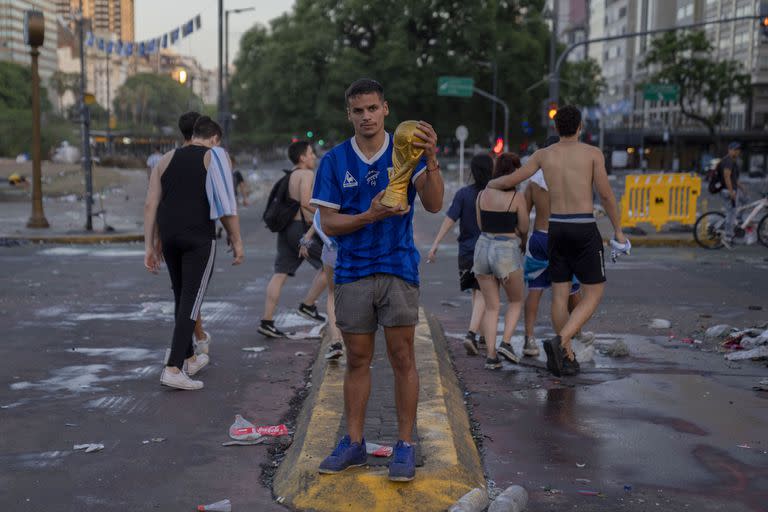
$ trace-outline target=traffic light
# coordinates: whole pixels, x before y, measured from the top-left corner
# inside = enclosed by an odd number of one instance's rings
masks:
[[[499,137],[500,138],[497,138],[493,148],[493,152],[496,156],[502,153],[504,148],[504,142],[503,138]]]
[[[763,16],[761,21],[762,33],[764,37],[768,37],[768,14],[767,16]]]
[[[556,116],[558,109],[558,103],[546,98],[546,100],[541,103],[541,125],[546,128],[550,127],[554,125],[554,117]]]
[[[314,135],[313,131],[309,130],[311,131],[307,131],[306,134],[307,138],[312,139]]]
[[[547,114],[548,118],[550,121],[554,121],[554,119],[558,111],[558,107],[556,103],[552,102],[550,102],[548,106]]]

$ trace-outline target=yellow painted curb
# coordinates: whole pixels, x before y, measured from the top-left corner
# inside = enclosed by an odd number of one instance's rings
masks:
[[[416,326],[415,350],[420,379],[420,397],[417,415],[421,451],[424,458],[424,466],[417,469],[415,481],[407,483],[392,483],[387,478],[387,468],[355,468],[336,475],[320,475],[317,470],[320,463],[334,448],[343,410],[343,365],[329,365],[324,358],[318,357],[313,370],[313,393],[305,402],[298,420],[294,441],[276,475],[273,488],[275,495],[285,498],[284,503],[297,509],[321,512],[350,511],[380,512],[407,511],[444,511],[469,490],[486,485],[481,462],[471,434],[469,421],[462,394],[451,363],[447,345],[438,323],[421,311],[421,322]],[[375,382],[374,385],[392,386],[391,382]],[[319,350],[325,350],[326,342]]]

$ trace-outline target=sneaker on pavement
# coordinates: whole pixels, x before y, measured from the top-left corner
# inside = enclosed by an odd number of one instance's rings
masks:
[[[258,332],[263,335],[267,337],[276,338],[281,338],[285,337],[285,333],[276,328],[273,321],[261,320],[260,326],[258,328]]]
[[[592,345],[595,339],[595,334],[590,331],[582,331],[572,338],[585,346],[589,346]]]
[[[498,355],[494,358],[486,358],[486,362],[485,363],[484,368],[488,370],[497,370],[502,368],[502,363]]]
[[[508,343],[502,342],[497,349],[497,352],[510,362],[517,364],[519,363],[519,358],[515,352],[513,347]]]
[[[181,371],[177,373],[173,372],[166,366],[163,370],[160,381],[162,385],[178,389],[187,390],[198,390],[203,388],[204,386],[203,382],[198,380],[192,380],[185,372]]]
[[[564,352],[563,356],[562,369],[562,376],[577,376],[580,372],[580,366],[578,362],[575,357],[571,360]]]
[[[364,439],[359,443],[352,443],[349,435],[345,435],[339,442],[331,454],[322,461],[319,467],[319,472],[325,474],[335,474],[352,467],[356,467],[365,465],[367,461],[367,453]]]
[[[560,377],[562,373],[563,361],[563,353],[560,336],[555,336],[555,337],[544,341],[543,345],[547,358],[547,369],[556,376]]]
[[[316,305],[307,305],[301,302],[298,308],[298,313],[306,318],[319,322],[325,322],[326,318],[318,312]]]
[[[207,331],[203,331],[205,336],[203,340],[199,340],[193,335],[193,341],[196,354],[209,354],[209,348],[211,340],[211,336]]]
[[[531,336],[525,336],[524,340],[523,355],[530,357],[538,357],[540,353],[535,337]]]
[[[401,440],[399,440],[395,446],[393,452],[393,458],[389,465],[389,481],[405,482],[413,480],[415,476],[415,450],[413,446]]]
[[[200,354],[195,356],[195,361],[189,360],[185,361],[184,366],[184,370],[190,377],[196,374],[206,366],[210,363],[210,357],[206,354]]]
[[[343,354],[343,346],[341,342],[335,342],[330,345],[327,354],[326,352],[325,358],[329,360],[336,360],[340,358]]]
[[[469,330],[464,339],[463,344],[466,350],[467,355],[478,355],[479,353],[478,343],[476,338],[476,334]]]

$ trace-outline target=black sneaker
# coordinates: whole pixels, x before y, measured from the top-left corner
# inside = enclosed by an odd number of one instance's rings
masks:
[[[559,336],[543,341],[543,346],[545,350],[547,358],[547,369],[556,376],[560,377],[562,373],[563,361],[563,353],[560,336]]]
[[[274,326],[274,321],[261,320],[260,326],[258,328],[258,332],[263,335],[267,337],[276,338],[281,338],[285,337],[285,334]]]
[[[513,347],[509,344],[503,341],[497,349],[497,352],[510,362],[517,364],[519,363],[519,358],[515,352]]]
[[[485,363],[484,368],[490,370],[497,370],[502,368],[502,363],[498,355],[494,358],[486,358],[486,362]]]
[[[571,360],[564,352],[563,356],[562,367],[562,376],[577,376],[580,372],[580,366],[578,362],[575,357]]]
[[[469,330],[463,342],[463,344],[466,350],[467,355],[479,355],[478,342],[477,344],[476,334]]]
[[[326,359],[331,360],[336,360],[340,358],[343,354],[343,346],[341,342],[336,342],[331,344],[325,356]]]
[[[298,308],[298,313],[308,319],[320,322],[325,322],[326,318],[318,312],[316,305],[307,305],[301,302]]]

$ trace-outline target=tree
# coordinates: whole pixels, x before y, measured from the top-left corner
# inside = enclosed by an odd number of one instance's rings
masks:
[[[60,116],[66,113],[63,105],[63,97],[68,91],[73,93],[76,96],[79,89],[80,77],[79,73],[68,73],[56,70],[50,78],[49,84],[57,95]]]
[[[576,105],[580,107],[590,107],[597,104],[600,95],[604,90],[606,86],[606,82],[602,75],[602,71],[600,65],[593,59],[589,58],[581,61],[567,63],[564,68],[561,81],[562,85],[562,103]]]
[[[31,109],[32,105],[31,68],[16,63],[5,61],[0,62],[0,109]],[[41,86],[40,90],[41,106],[41,111],[45,112],[50,111],[51,105],[45,87]]]
[[[383,83],[391,112],[387,127],[392,130],[399,121],[415,118],[429,120],[441,135],[441,143],[449,142],[457,125],[466,124],[470,131],[470,141],[488,145],[491,103],[477,95],[471,98],[438,97],[436,89],[438,77],[444,75],[468,76],[474,79],[476,88],[492,90],[492,62],[498,63],[498,95],[508,103],[511,111],[510,127],[539,118],[539,106],[547,94],[544,86],[528,90],[546,74],[549,31],[541,16],[544,0],[481,0],[470,2],[451,0],[408,1],[396,0],[297,0],[292,11],[272,21],[269,28],[256,25],[243,36],[235,63],[237,70],[231,82],[231,97],[238,120],[235,141],[263,143],[288,139],[310,130],[327,140],[339,141],[349,136],[350,130],[346,118],[343,91],[353,80],[363,77],[376,78]],[[528,136],[511,130],[511,139],[521,141]],[[496,131],[501,132],[502,121],[499,115]]]
[[[115,113],[121,122],[141,127],[157,130],[165,126],[175,126],[179,114],[194,108],[199,108],[202,103],[189,87],[180,84],[169,76],[146,73],[142,73],[130,76],[118,90],[113,104]]]
[[[717,146],[721,145],[718,128],[723,121],[726,108],[732,98],[739,98],[746,101],[751,93],[751,76],[741,72],[741,63],[731,60],[723,60],[719,61],[712,59],[714,48],[703,31],[670,32],[654,40],[643,64],[656,70],[651,75],[651,80],[660,83],[675,84],[680,88],[677,103],[683,115],[704,125]]]

